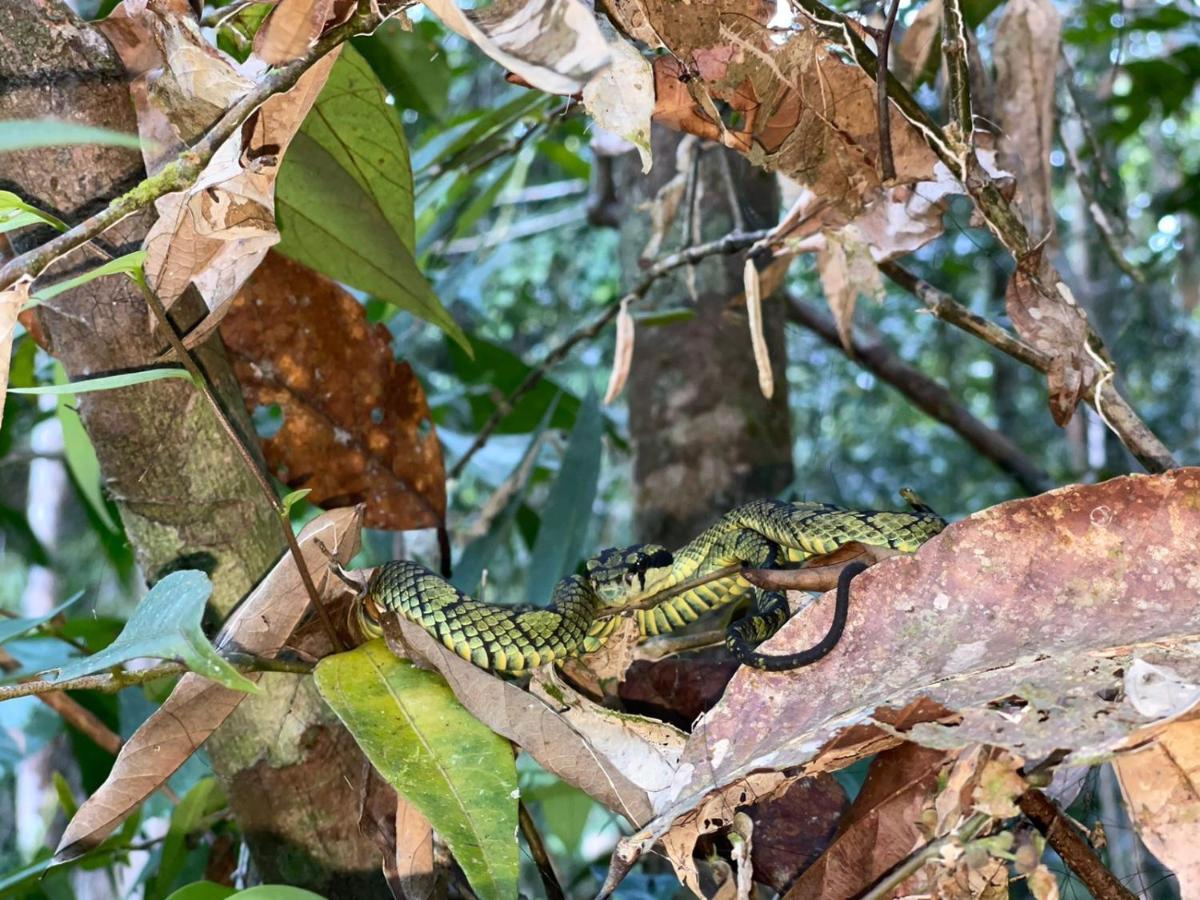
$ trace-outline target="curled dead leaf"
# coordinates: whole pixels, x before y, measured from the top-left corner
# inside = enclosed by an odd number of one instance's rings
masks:
[[[743,281],[752,349],[757,372],[760,389],[764,397],[770,399],[774,392],[774,378],[763,326],[762,303],[762,290],[758,269],[753,259],[748,258],[744,264]]]
[[[605,405],[612,403],[620,394],[628,378],[632,363],[635,335],[635,325],[634,320],[628,309],[628,301],[622,301],[616,323],[616,338],[612,371],[603,401]]]

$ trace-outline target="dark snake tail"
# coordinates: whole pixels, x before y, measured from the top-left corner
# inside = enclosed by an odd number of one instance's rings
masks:
[[[752,649],[757,643],[774,633],[789,617],[789,609],[785,595],[777,592],[764,593],[759,598],[754,610],[744,618],[728,627],[726,639],[727,648],[742,664],[769,671],[781,671],[804,667],[813,664],[830,653],[839,641],[844,631],[848,616],[850,582],[868,567],[860,561],[855,561],[845,566],[839,574],[836,593],[834,617],[828,632],[818,643],[806,650],[791,654],[773,655],[759,653]]]

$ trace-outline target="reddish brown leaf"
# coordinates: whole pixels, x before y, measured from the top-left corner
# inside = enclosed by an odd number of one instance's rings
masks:
[[[408,364],[395,361],[387,328],[367,323],[364,307],[334,282],[273,252],[239,293],[221,328],[249,409],[278,403],[284,418],[280,431],[262,443],[272,473],[294,489],[311,488],[310,500],[321,505],[366,502],[366,526],[397,530],[439,526],[443,522],[446,502],[443,461],[422,387]]]
[[[327,28],[345,21],[355,9],[354,0],[280,0],[254,36],[254,54],[271,65],[282,65],[304,54],[315,41]]]
[[[1099,373],[1099,362],[1087,349],[1088,329],[1086,317],[1071,293],[1043,257],[1043,248],[1039,247],[1020,259],[1006,290],[1006,309],[1018,333],[1038,349],[1053,357],[1047,374],[1050,409],[1056,423],[1064,427],[1070,420],[1078,403],[1085,397]]]
[[[754,824],[752,859],[755,880],[779,891],[786,890],[827,848],[849,804],[844,790],[832,775],[822,774],[810,779],[803,779],[791,785],[782,795],[749,808],[748,812]]]
[[[655,661],[638,660],[633,662],[619,686],[619,696],[629,710],[644,715],[650,715],[685,729],[690,729],[695,720],[716,703],[739,665],[722,647],[719,651],[688,658],[672,657]]]

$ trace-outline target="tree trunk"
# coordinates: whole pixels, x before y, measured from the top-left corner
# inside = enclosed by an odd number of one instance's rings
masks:
[[[170,380],[82,395],[79,409],[100,461],[105,488],[116,501],[146,578],[151,583],[175,568],[201,568],[213,577],[213,608],[223,617],[264,574],[284,548],[278,522],[200,395],[186,382]],[[264,696],[249,696],[207,746],[265,879],[300,884],[331,896],[359,896],[383,889],[376,850],[358,829],[355,781],[360,777],[361,758],[349,737],[316,696],[310,680],[263,677]],[[0,119],[58,118],[129,132],[138,130],[121,64],[101,34],[77,20],[60,0],[0,0]],[[73,379],[148,365],[166,346],[154,333],[143,297],[125,277],[106,277],[64,294],[38,309],[39,336]],[[37,149],[3,155],[0,185],[70,222],[79,221],[144,176],[141,160],[130,150],[88,145]],[[213,338],[198,350],[198,358],[242,433],[254,434],[219,339]],[[97,241],[115,256],[137,248],[152,218],[149,213],[130,217]],[[56,264],[59,273],[96,265],[101,258],[84,248]],[[18,252],[47,238],[45,229],[24,233],[14,242]]]
[[[638,329],[627,393],[634,454],[636,535],[674,547],[691,539],[721,513],[746,500],[776,494],[791,484],[793,473],[785,359],[785,305],[764,298],[764,327],[775,377],[774,397],[764,399],[759,386],[744,303],[740,303],[744,256],[740,254],[706,259],[694,270],[695,299],[691,296],[686,270],[655,285],[644,308],[688,307],[696,316],[686,322]],[[733,153],[712,145],[700,145],[693,204],[686,191],[660,252],[721,237],[736,228],[735,202],[747,230],[767,227],[778,220],[778,199],[774,179]],[[622,218],[621,257],[628,284],[639,278],[639,261],[651,232],[650,215],[635,211],[676,175],[676,155],[682,136],[656,127],[653,137],[655,164],[648,176],[642,177],[636,154],[617,158],[619,195],[628,199]]]

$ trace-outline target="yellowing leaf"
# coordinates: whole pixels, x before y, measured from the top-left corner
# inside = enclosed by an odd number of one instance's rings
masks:
[[[514,758],[510,745],[472,716],[458,701],[442,678],[392,654],[382,640],[375,640],[351,651],[324,658],[314,671],[317,689],[353,735],[380,774],[424,814],[446,842],[477,894],[486,900],[516,897],[519,863],[516,840],[518,791]]]

